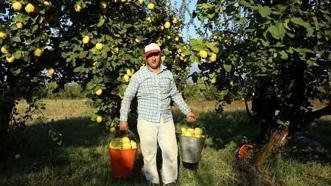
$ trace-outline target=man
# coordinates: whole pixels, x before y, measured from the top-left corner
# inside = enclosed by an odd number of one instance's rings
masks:
[[[170,103],[171,99],[178,105],[181,112],[185,114],[188,122],[194,122],[196,118],[181,96],[176,87],[173,75],[160,61],[161,51],[160,47],[156,43],[151,43],[145,47],[146,66],[145,66],[133,75],[126,90],[122,101],[120,113],[120,130],[128,130],[127,118],[131,101],[136,95],[138,102],[138,118],[137,127],[140,140],[140,144],[144,162],[144,166],[143,171],[147,180],[153,184],[160,184],[160,181],[157,169],[156,161],[157,147],[158,143],[162,152],[162,160],[163,164],[161,173],[162,177],[162,182],[166,185],[176,185],[177,176],[178,176],[177,162],[178,150],[172,113]]]

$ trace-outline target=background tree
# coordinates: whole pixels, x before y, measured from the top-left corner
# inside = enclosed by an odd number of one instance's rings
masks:
[[[18,121],[14,119],[15,111],[15,106],[20,99],[26,99],[30,106],[27,111],[39,108],[35,101],[40,96],[35,93],[40,87],[44,86],[47,82],[60,80],[60,71],[67,68],[64,61],[58,60],[58,52],[56,49],[57,42],[52,38],[57,37],[56,33],[52,31],[50,23],[47,23],[53,10],[49,1],[18,1],[10,0],[8,1],[0,1],[0,45],[1,49],[0,58],[0,149],[1,163],[0,168],[7,161],[6,157],[11,150],[16,145],[11,143],[16,140],[12,135],[15,128],[24,126],[24,121],[29,118],[29,112],[22,116],[23,120]]]
[[[203,24],[199,32],[203,39],[190,41],[194,52],[191,57],[199,61],[199,67],[202,71],[202,75],[206,82],[213,84],[224,94],[219,97],[219,101],[230,101],[232,97],[240,92],[245,94],[247,99],[253,99],[253,117],[257,123],[263,126],[261,137],[267,136],[265,143],[257,154],[254,164],[259,170],[263,169],[266,159],[281,146],[286,143],[287,136],[307,128],[310,122],[322,116],[331,114],[330,93],[331,77],[331,69],[330,39],[331,35],[330,24],[330,1],[243,1],[232,0],[228,1],[218,0],[204,1],[200,0],[194,14]],[[319,99],[326,105],[321,108],[314,108],[310,101],[315,99]]]
[[[89,96],[93,101],[95,106],[99,109],[96,113],[92,115],[92,119],[98,123],[104,123],[107,127],[113,131],[119,112],[120,102],[132,74],[141,68],[145,63],[143,55],[144,46],[151,42],[155,42],[161,46],[163,55],[162,60],[176,75],[176,79],[180,82],[185,82],[189,65],[188,61],[184,58],[178,55],[178,51],[185,47],[183,42],[182,35],[180,32],[183,25],[181,19],[177,16],[176,12],[172,7],[169,1],[131,1],[78,1],[66,2],[66,8],[63,15],[67,20],[64,26],[63,38],[60,45],[62,53],[62,57],[74,68],[74,73],[79,77],[78,81],[87,91]]]
[[[73,81],[80,84],[99,110],[91,116],[98,123],[103,123],[109,129],[114,130],[115,119],[119,114],[119,104],[130,77],[144,64],[143,47],[151,42],[157,42],[163,49],[162,61],[176,74],[176,79],[182,86],[185,82],[190,65],[187,58],[179,55],[179,50],[185,48],[181,32],[183,21],[178,15],[178,11],[172,7],[170,1],[148,1],[114,0],[110,1],[74,0],[53,1],[37,0],[26,1],[18,0],[10,0],[8,1],[0,1],[0,45],[1,49],[0,62],[0,153],[1,157],[7,156],[12,146],[10,131],[18,125],[13,118],[15,114],[15,106],[20,99],[26,99],[30,106],[28,110],[39,108],[35,101],[40,97],[40,90],[47,84],[51,84],[58,88],[53,91],[59,91],[67,83]],[[6,162],[6,158],[1,158],[2,162]],[[24,120],[19,124],[24,126]]]

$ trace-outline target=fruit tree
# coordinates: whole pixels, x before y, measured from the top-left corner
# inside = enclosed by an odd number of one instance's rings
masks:
[[[187,49],[183,42],[181,31],[183,25],[183,21],[177,10],[172,7],[170,1],[118,0],[105,1],[99,0],[62,0],[58,1],[44,0],[10,0],[6,1],[0,0],[0,45],[1,49],[0,58],[0,152],[3,156],[10,146],[9,141],[10,131],[14,123],[13,116],[15,105],[19,99],[26,99],[31,107],[37,107],[35,100],[39,97],[36,90],[50,82],[55,83],[60,87],[66,83],[72,81],[79,83],[87,90],[89,96],[98,110],[91,118],[97,123],[104,124],[109,130],[114,131],[115,118],[119,115],[119,105],[125,89],[131,76],[144,64],[143,50],[145,45],[155,42],[161,46],[163,55],[162,60],[174,73],[178,82],[185,82],[190,64],[187,57],[181,54],[182,50]]]
[[[86,0],[82,1],[74,1],[66,3],[66,11],[68,22],[65,26],[64,38],[60,44],[61,54],[68,64],[72,66],[80,84],[88,90],[88,95],[92,100],[98,111],[92,115],[92,120],[106,125],[108,129],[114,132],[115,118],[118,118],[120,102],[132,74],[141,68],[145,64],[143,54],[144,46],[151,42],[154,42],[161,46],[163,55],[161,59],[176,75],[177,80],[184,82],[190,65],[187,59],[181,56],[179,51],[185,47],[183,42],[182,35],[180,32],[183,26],[183,21],[172,7],[169,1],[97,1]]]
[[[192,40],[191,45],[196,52],[192,58],[198,58],[200,68],[207,83],[214,84],[221,92],[219,100],[229,102],[240,93],[247,100],[253,100],[252,117],[256,123],[260,125],[262,130],[259,142],[266,140],[260,151],[256,156],[255,164],[258,169],[262,168],[268,156],[286,142],[287,136],[294,132],[306,129],[311,121],[322,116],[331,114],[330,90],[331,82],[331,59],[330,46],[331,32],[330,27],[331,23],[330,12],[327,7],[331,7],[329,1],[308,1],[304,0],[286,1],[232,0],[228,1],[218,0],[199,0],[194,15],[201,21],[202,25],[198,33],[202,34],[202,39]],[[320,99],[325,106],[315,109],[310,102],[314,99]]]

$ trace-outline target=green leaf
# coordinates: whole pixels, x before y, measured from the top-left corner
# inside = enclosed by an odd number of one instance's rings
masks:
[[[192,63],[200,61],[199,60],[199,59],[196,55],[192,54],[191,56],[190,54],[190,60]]]
[[[291,30],[288,26],[288,24],[290,20],[288,19],[286,19],[283,24],[284,26],[284,28],[288,29],[286,30]]]
[[[311,66],[315,65],[315,61],[313,60],[307,60],[307,64]]]
[[[211,49],[212,52],[217,53],[219,52],[219,48],[217,47],[217,43],[213,42],[212,43],[208,43],[206,44],[209,49]]]
[[[305,28],[307,32],[307,36],[310,37],[312,36],[314,31],[310,24],[302,19],[303,18],[298,17],[294,17],[289,20],[295,24],[305,27]]]
[[[270,42],[266,40],[260,39],[261,43],[262,41],[263,46],[268,47],[270,44]]]
[[[19,68],[17,69],[10,69],[10,71],[13,75],[17,76],[20,72],[21,74],[21,70],[23,69]]]
[[[282,50],[280,53],[281,57],[280,55],[281,59],[287,60],[285,59],[288,59],[288,54],[284,51]]]
[[[15,42],[21,42],[21,38],[18,36],[14,36],[16,37],[12,37],[11,40]]]
[[[226,72],[230,72],[232,68],[232,66],[227,64],[224,64],[223,66]]]
[[[99,19],[99,21],[96,26],[99,27],[101,27],[105,22],[105,20],[103,16],[102,15]]]
[[[32,32],[35,32],[38,28],[38,24],[35,24],[32,28]]]
[[[86,88],[88,90],[93,90],[95,86],[96,82],[95,84],[94,80],[91,80],[91,81],[87,83]]]
[[[258,10],[260,15],[263,17],[268,17],[271,13],[271,8],[267,6],[258,6]]]
[[[194,50],[198,51],[204,49],[205,48],[203,42],[203,40],[201,39],[194,39],[190,41],[190,44]]]
[[[272,25],[268,27],[268,30],[271,34],[273,38],[278,39],[282,39],[285,35],[285,30],[282,23],[278,22],[274,25]]]
[[[77,67],[72,71],[77,72],[81,72],[82,70],[82,68],[83,67],[79,66]]]
[[[22,56],[22,52],[21,51],[17,51],[14,53],[15,59],[20,59]]]
[[[278,125],[279,123],[279,125],[284,127],[288,127],[290,123],[289,121],[283,121],[279,119],[275,122],[277,122]]]

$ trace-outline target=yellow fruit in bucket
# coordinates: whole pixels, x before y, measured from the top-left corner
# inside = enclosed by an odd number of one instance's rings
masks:
[[[119,140],[120,139],[116,139],[112,141],[111,141],[108,147],[112,149],[121,149],[122,144],[121,143]]]
[[[191,135],[192,137],[192,131],[187,130],[184,134],[184,136],[190,137]]]
[[[187,131],[192,133],[193,134],[194,133],[194,129],[192,128],[188,128]]]
[[[124,150],[131,149],[131,145],[130,141],[122,144],[124,145],[122,147]]]
[[[123,137],[122,136],[121,141],[123,144],[126,143],[130,143],[130,139],[127,137]]]
[[[194,129],[194,134],[197,135],[202,135],[203,134],[203,130],[200,128],[198,127]]]
[[[130,144],[131,142],[131,148],[133,149],[137,149],[137,143],[133,140],[131,140]]]

